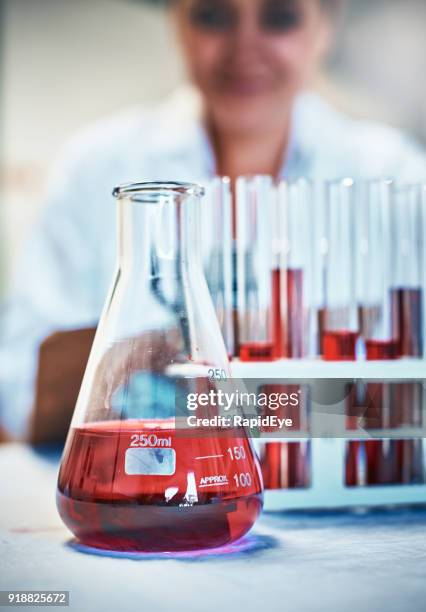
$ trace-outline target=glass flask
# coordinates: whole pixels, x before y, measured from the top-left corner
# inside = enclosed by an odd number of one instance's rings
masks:
[[[243,427],[219,427],[223,410],[214,394],[229,379],[229,365],[223,340],[203,273],[199,241],[199,216],[203,189],[197,185],[174,183],[139,183],[114,189],[118,210],[118,266],[97,331],[65,447],[58,480],[57,505],[63,521],[84,545],[111,550],[151,552],[189,551],[222,546],[240,538],[252,527],[262,508],[262,484],[258,461]],[[209,398],[208,403],[197,400],[203,392]]]

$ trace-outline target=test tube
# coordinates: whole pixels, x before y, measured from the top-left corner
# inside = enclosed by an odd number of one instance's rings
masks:
[[[325,288],[327,255],[328,249],[326,219],[326,204],[327,200],[328,184],[323,181],[317,181],[312,184],[314,191],[313,198],[314,206],[312,212],[313,240],[312,285],[312,335],[314,343],[313,352],[314,356],[322,356],[324,352],[323,349],[323,340],[325,328],[326,312],[326,295]]]
[[[426,359],[426,184],[422,184],[421,188],[421,238],[420,242],[421,246],[421,272],[422,280],[421,278],[422,290],[422,331],[421,329],[422,353],[423,359]]]
[[[421,250],[421,235],[422,221],[421,217],[422,201],[422,188],[418,185],[411,185],[400,188],[397,192],[393,208],[393,235],[392,239],[396,255],[395,262],[394,277],[392,287],[392,303],[393,333],[397,339],[399,354],[405,357],[420,357],[422,353],[422,302],[424,298],[422,287]]]
[[[236,256],[237,278],[237,331],[239,347],[239,356],[242,361],[269,361],[275,359],[275,344],[273,336],[272,308],[274,256],[273,249],[273,222],[276,208],[275,204],[276,192],[272,177],[266,176],[256,176],[252,177],[238,177],[236,185]]]
[[[293,181],[282,181],[278,188],[278,218],[283,219],[276,225],[281,231],[280,249],[284,255],[277,260],[278,268],[273,270],[274,286],[280,287],[274,292],[273,311],[277,314],[274,318],[276,330],[274,334],[277,356],[288,358],[303,358],[315,354],[316,350],[313,333],[314,329],[312,302],[313,244],[314,240],[313,205],[313,188],[310,182],[303,179]]]
[[[280,181],[277,188],[276,213],[273,226],[272,315],[274,349],[276,358],[302,358],[308,356],[312,347],[310,330],[311,303],[312,245],[312,185],[306,179]],[[310,486],[310,441],[281,441],[275,440],[262,443],[260,457],[265,489],[303,488]],[[308,427],[308,395],[305,388],[301,394],[298,385],[280,384],[264,385],[263,390],[266,394],[299,392],[299,405],[292,408],[291,416],[296,430],[306,432]]]
[[[344,179],[343,181],[331,182],[327,184],[327,195],[324,208],[326,217],[325,222],[327,249],[325,259],[325,310],[323,320],[324,328],[322,342],[323,359],[333,361],[355,360],[359,333],[359,328],[356,293],[355,262],[355,224],[354,220],[355,202],[355,192],[353,179]]]
[[[392,318],[392,304],[391,299],[392,277],[395,266],[395,260],[392,236],[392,212],[394,185],[391,180],[371,181],[362,183],[358,186],[356,236],[358,261],[357,270],[357,281],[361,332],[365,342],[366,359],[373,360],[395,359],[398,355],[398,342],[395,336]]]
[[[396,218],[399,224],[402,210],[395,210],[395,186],[390,180],[365,182],[358,187],[357,214],[358,291],[363,335],[365,340],[367,360],[388,360],[400,357],[401,343],[399,337],[399,327],[395,328],[394,319],[395,297],[393,286],[393,276],[396,270],[408,267],[408,262],[398,261],[401,252],[395,249],[399,227],[393,224]],[[352,441],[348,443],[346,462],[346,484],[352,486],[365,484],[370,485],[399,484],[421,482],[423,477],[422,457],[417,439],[378,439],[360,442]],[[382,429],[388,437],[389,431],[407,426],[413,428],[421,425],[421,395],[418,383],[394,383],[370,382],[358,389],[357,405],[364,407],[364,429]],[[404,218],[405,227],[412,227],[416,221],[417,211],[416,206],[406,208],[405,215],[413,218]]]
[[[394,280],[392,290],[392,308],[394,333],[398,340],[398,351],[404,357],[421,357],[424,353],[424,339],[425,287],[424,264],[426,260],[425,245],[424,188],[419,184],[404,186],[397,190],[393,210],[393,239],[396,251],[396,262]],[[394,426],[407,426],[414,427],[422,425],[422,389],[420,384],[415,382],[394,384],[394,400],[392,414]],[[418,439],[396,441],[399,451],[399,481],[406,484],[424,482],[423,441]]]
[[[204,271],[212,299],[222,332],[229,358],[235,356],[235,349],[233,315],[233,298],[234,282],[233,259],[232,212],[231,184],[229,177],[217,177],[206,185],[206,191],[204,201],[202,205],[201,224],[201,243]]]
[[[289,440],[284,442],[271,438],[267,440],[263,438],[260,443],[260,461],[265,489],[272,490],[309,487],[311,482],[311,444],[309,440]],[[298,431],[304,438],[309,430],[309,404],[310,400],[309,385],[292,384],[271,384],[265,385],[261,388],[262,392],[270,396],[285,393],[289,395],[296,392],[299,397],[298,405],[293,407],[290,412],[288,408],[283,408],[278,415],[283,417],[290,416],[293,420],[293,431]],[[264,414],[269,413],[266,408]]]
[[[392,244],[391,217],[393,198],[393,183],[389,181],[372,181],[361,184],[357,210],[358,228],[357,242],[360,253],[359,269],[363,286],[360,311],[361,315],[361,327],[365,342],[367,360],[378,360],[395,359],[398,355],[398,344],[393,332],[391,305],[392,272],[395,265]],[[386,439],[365,441],[364,470],[367,484],[382,484],[398,482],[399,464],[399,455],[396,441]],[[392,408],[390,383],[367,383],[366,390],[366,419],[371,413],[377,421],[376,427],[386,430],[391,427],[391,414]]]

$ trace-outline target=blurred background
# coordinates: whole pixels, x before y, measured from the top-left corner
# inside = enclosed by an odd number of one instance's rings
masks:
[[[2,226],[3,277],[6,283],[11,276],[21,246],[43,204],[43,189],[49,164],[57,157],[62,146],[74,131],[95,119],[129,105],[151,105],[186,79],[174,47],[173,33],[164,11],[138,0],[3,0],[1,4],[2,46],[1,86],[4,195],[4,205],[1,214]],[[335,47],[322,74],[318,76],[317,87],[342,108],[356,115],[382,120],[405,129],[420,141],[426,144],[426,38],[424,34],[426,19],[426,2],[422,0],[347,0],[345,10],[339,23]]]

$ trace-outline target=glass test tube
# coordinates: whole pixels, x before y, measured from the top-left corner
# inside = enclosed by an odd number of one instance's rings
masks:
[[[317,181],[312,183],[313,193],[312,227],[313,231],[312,262],[312,312],[311,331],[314,343],[313,350],[313,356],[323,356],[323,340],[325,328],[326,314],[326,294],[325,289],[327,254],[328,250],[327,245],[326,208],[328,186],[326,182],[322,181]]]
[[[355,262],[355,225],[354,221],[355,201],[355,194],[354,183],[350,178],[337,182],[330,182],[327,187],[327,194],[324,208],[326,217],[325,222],[327,249],[325,264],[325,310],[323,323],[324,329],[322,341],[323,359],[333,361],[355,360],[359,330],[356,293]]]
[[[396,254],[394,276],[392,287],[392,311],[394,334],[398,342],[398,352],[405,357],[420,357],[422,353],[421,339],[422,321],[422,302],[424,298],[422,289],[421,252],[421,216],[422,190],[417,184],[401,188],[397,191],[393,209],[393,242]]]
[[[361,329],[366,349],[366,359],[371,360],[381,360],[397,358],[397,343],[393,335],[391,308],[391,296],[392,274],[394,268],[391,225],[391,214],[393,187],[392,181],[367,181],[357,184],[357,208],[356,225],[357,289]],[[394,442],[390,440],[369,440],[364,442],[351,441],[347,444],[346,467],[346,485],[353,486],[364,484],[383,484],[397,480],[398,459]],[[364,429],[389,429],[391,418],[391,396],[389,384],[370,382],[365,385],[361,383],[357,384],[355,397],[357,406],[363,406]],[[348,416],[348,428],[352,423],[352,419]]]
[[[227,351],[230,358],[235,355],[235,350],[233,316],[233,292],[234,288],[233,269],[232,205],[230,179],[226,177],[217,177],[206,185],[206,195],[201,208],[202,212],[201,219],[201,243],[204,271],[212,299],[219,322]]]
[[[357,242],[359,249],[358,283],[362,329],[366,345],[366,356],[368,360],[384,360],[397,358],[400,354],[400,343],[395,333],[393,314],[395,296],[392,288],[393,274],[404,262],[396,261],[394,243],[397,239],[398,227],[392,225],[395,203],[394,198],[395,188],[391,181],[373,181],[360,185],[357,212]],[[410,439],[379,439],[362,442],[354,441],[348,443],[346,461],[346,484],[350,486],[418,483],[423,482],[422,440]],[[363,429],[378,429],[389,430],[406,426],[416,427],[421,425],[421,389],[417,383],[392,383],[370,382],[358,389],[357,406],[364,406]],[[413,219],[404,219],[406,225],[411,226],[417,214],[415,207],[404,212],[408,215],[414,214]],[[399,219],[398,213],[394,218]]]
[[[280,243],[283,256],[277,259],[277,266],[273,271],[273,284],[274,288],[273,307],[275,330],[274,334],[277,356],[288,358],[303,358],[315,354],[316,350],[313,334],[312,303],[313,241],[313,187],[308,181],[301,179],[296,181],[282,181],[278,188],[278,216],[282,221],[276,224],[280,232]]]
[[[421,185],[408,185],[397,191],[394,209],[394,238],[397,254],[394,283],[392,292],[394,334],[398,337],[399,351],[403,357],[422,357],[424,349],[425,278],[424,274],[426,225],[424,218],[424,191]],[[422,384],[414,382],[395,385],[395,396],[392,414],[395,425],[416,427],[422,425]],[[400,447],[400,481],[404,483],[416,483],[425,482],[425,471],[423,441],[418,439],[396,441]]]
[[[357,282],[361,332],[365,342],[367,360],[395,359],[398,355],[398,343],[394,333],[392,319],[391,296],[392,278],[395,267],[395,257],[392,239],[392,212],[394,185],[390,180],[368,181],[358,185],[358,190],[356,221],[356,235],[358,263],[357,268]]]
[[[276,190],[272,178],[268,176],[256,176],[254,177],[238,177],[236,187],[236,218],[237,302],[238,307],[237,322],[238,330],[239,356],[242,361],[268,361],[274,359],[275,355],[271,312],[272,299],[273,239],[273,220],[275,205]]]
[[[310,486],[311,478],[311,444],[309,439],[303,440],[290,440],[283,442],[276,438],[266,439],[262,437],[260,441],[260,460],[265,490],[273,490],[295,488],[305,488]],[[293,432],[298,431],[304,437],[309,430],[309,406],[310,400],[309,385],[291,384],[278,384],[264,385],[261,390],[272,399],[274,395],[285,393],[289,395],[296,393],[299,397],[298,405],[291,408],[283,408],[278,412],[273,412],[280,417],[291,417],[293,421]],[[269,410],[265,409],[264,414],[268,414]]]
[[[422,353],[423,359],[426,359],[426,184],[421,186],[421,264],[422,286],[422,293],[423,297],[422,302],[422,339],[421,337],[423,350]]]
[[[276,358],[299,358],[306,357],[311,349],[310,340],[310,302],[312,235],[312,218],[310,208],[312,204],[312,186],[306,179],[295,181],[282,181],[278,186],[273,229],[272,308],[272,334]],[[275,439],[261,443],[260,458],[265,489],[272,490],[295,488],[304,488],[310,486],[310,441],[280,441]],[[308,393],[306,387],[301,391],[299,385],[281,384],[277,383],[263,386],[262,391],[271,397],[277,393],[299,393],[299,404],[291,409],[285,408],[280,416],[289,416],[293,419],[294,429],[305,433],[308,429]]]

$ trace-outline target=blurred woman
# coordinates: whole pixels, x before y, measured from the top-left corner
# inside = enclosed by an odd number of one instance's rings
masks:
[[[393,176],[405,180],[421,180],[426,178],[426,157],[404,135],[383,125],[356,120],[343,115],[309,89],[332,40],[334,18],[338,10],[339,0],[174,0],[169,3],[169,11],[186,64],[191,84],[152,110],[134,110],[100,121],[76,136],[53,172],[48,193],[48,205],[24,252],[14,288],[3,317],[4,334],[0,350],[0,410],[5,428],[15,436],[24,435],[31,412],[38,347],[42,339],[57,329],[73,329],[96,325],[114,267],[115,213],[110,196],[112,187],[119,183],[149,180],[185,180],[202,182],[217,174],[235,177],[245,174],[270,174],[277,177],[300,176],[319,178]]]

